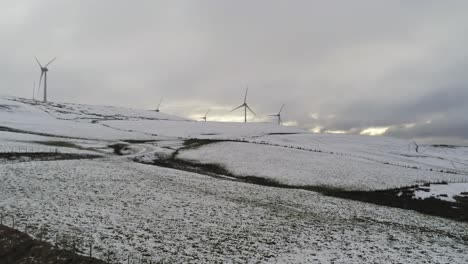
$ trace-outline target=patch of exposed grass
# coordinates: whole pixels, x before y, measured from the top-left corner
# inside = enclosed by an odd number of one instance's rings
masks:
[[[48,146],[57,147],[72,148],[77,149],[84,150],[84,148],[78,145],[71,142],[63,141],[34,141],[34,143],[35,143]]]
[[[172,159],[176,159],[176,157],[179,153],[181,151],[191,149],[195,149],[205,145],[221,142],[226,142],[231,140],[223,140],[203,139],[198,139],[194,138],[192,139],[188,139],[183,142],[184,147],[178,149],[174,152],[172,154],[170,158]]]
[[[30,236],[8,227],[0,225],[0,263],[14,264],[27,263],[33,263],[80,264],[104,264],[106,262],[92,258],[79,255],[69,250],[60,249],[54,248],[51,244],[33,239]]]
[[[440,144],[436,144],[432,145],[433,147],[442,148],[454,148],[458,147],[454,145]]]
[[[185,148],[183,149],[189,149],[196,148],[201,146],[210,144],[214,143],[230,141],[232,140],[223,140],[205,139],[201,139],[191,138],[193,139],[189,139],[185,140],[183,144]]]
[[[108,147],[113,149],[115,154],[119,155],[123,155],[122,150],[124,150],[127,146],[128,148],[128,145],[123,143],[115,143],[117,144],[108,145]]]
[[[13,152],[9,153],[0,153],[0,161],[4,160],[11,161],[28,161],[37,160],[41,161],[60,160],[88,159],[100,158],[101,156],[97,155],[83,154],[70,153],[40,152],[29,153],[21,152]]]
[[[135,140],[129,139],[127,140],[123,140],[121,141],[126,142],[132,144],[150,143],[156,142],[159,140]]]

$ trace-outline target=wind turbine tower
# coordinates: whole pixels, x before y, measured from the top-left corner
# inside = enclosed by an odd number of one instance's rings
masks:
[[[36,86],[35,88],[36,84],[34,81],[33,86],[33,101],[35,101],[35,92]]]
[[[237,107],[230,111],[232,112],[240,108],[244,107],[244,121],[246,124],[247,120],[247,108],[255,117],[256,115],[250,108],[247,103],[247,96],[248,92],[248,88],[247,86],[244,99],[244,103],[241,105]]]
[[[43,67],[37,58],[36,56],[35,58],[41,70],[41,73],[38,88],[39,90],[41,85],[42,79],[44,76],[44,96],[43,101],[46,102],[47,102],[47,77],[48,67],[52,62],[56,60],[56,57],[54,58],[44,66]]]
[[[278,119],[278,125],[281,125],[282,124],[281,113],[285,105],[286,104],[283,104],[280,110],[277,114],[271,115],[268,116],[276,116]]]
[[[207,114],[208,114],[210,110],[208,109],[204,116],[203,117],[199,117],[203,120],[204,120],[205,123],[207,120]]]
[[[161,98],[159,103],[156,109],[155,110],[156,112],[160,112],[159,108],[163,100],[163,98]]]

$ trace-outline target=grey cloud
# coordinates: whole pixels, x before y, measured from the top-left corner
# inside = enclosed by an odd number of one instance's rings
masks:
[[[0,68],[4,77],[0,81],[0,93],[30,97],[32,82],[37,80],[39,72],[32,57],[36,55],[43,60],[59,55],[49,74],[51,100],[97,104],[108,104],[152,109],[162,96],[166,97],[163,110],[182,115],[195,115],[210,107],[218,109],[212,115],[230,115],[225,109],[238,105],[247,82],[250,87],[249,101],[253,109],[261,115],[273,113],[285,102],[284,119],[297,121],[299,126],[306,128],[321,127],[325,130],[344,130],[356,133],[368,127],[389,126],[387,134],[406,138],[441,137],[468,138],[465,132],[468,120],[458,113],[466,113],[467,85],[468,21],[465,14],[468,4],[464,1],[344,1],[340,2],[243,0],[239,1],[137,1],[109,0],[97,1],[31,0],[0,3],[0,40],[2,44]],[[417,124],[410,129],[401,125],[409,123]]]

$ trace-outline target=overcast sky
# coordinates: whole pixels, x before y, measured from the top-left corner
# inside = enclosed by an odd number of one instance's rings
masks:
[[[231,109],[242,103],[245,86],[249,86],[248,104],[257,114],[256,121],[274,121],[264,116],[276,113],[282,104],[286,104],[283,117],[287,123],[315,131],[381,134],[434,142],[468,144],[468,1],[396,1],[378,1],[246,0],[131,1],[127,0],[46,0],[12,1],[0,0],[0,94],[32,97],[33,82],[39,79],[40,71],[34,60],[35,55],[44,63],[56,56],[60,57],[49,67],[49,100],[67,102],[113,105],[151,109],[164,97],[160,111],[195,118],[210,108],[209,120],[242,120],[242,110],[230,113]]]

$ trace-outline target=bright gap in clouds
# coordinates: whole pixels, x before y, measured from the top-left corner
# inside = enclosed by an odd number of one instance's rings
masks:
[[[348,132],[349,131],[339,130],[328,130],[324,131],[324,133],[337,134],[347,134]]]
[[[390,128],[388,127],[371,127],[366,129],[365,129],[360,132],[361,135],[366,135],[375,136],[382,135]]]

